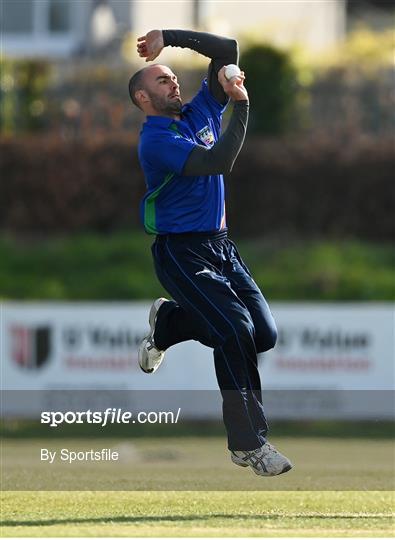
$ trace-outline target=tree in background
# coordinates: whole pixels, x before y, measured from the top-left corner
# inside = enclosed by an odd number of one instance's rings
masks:
[[[268,135],[280,135],[286,131],[295,108],[298,88],[297,83],[297,71],[288,53],[266,44],[256,44],[245,50],[240,59],[240,67],[246,72],[248,90],[251,104],[250,121],[249,125],[250,132]]]
[[[1,77],[0,82],[0,134],[11,134],[41,131],[45,128],[46,118],[46,93],[49,83],[51,68],[49,62],[39,59],[6,59],[2,58],[0,62]]]

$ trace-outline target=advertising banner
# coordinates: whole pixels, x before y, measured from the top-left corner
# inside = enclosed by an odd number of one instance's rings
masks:
[[[1,304],[1,390],[14,391],[91,390],[120,391],[173,391],[183,394],[184,413],[190,417],[219,417],[218,398],[198,400],[199,406],[185,396],[194,391],[218,391],[211,350],[196,342],[182,343],[171,348],[167,353],[166,360],[154,375],[148,375],[140,371],[137,360],[138,346],[148,330],[149,303],[9,303]],[[272,309],[278,328],[278,339],[275,349],[258,355],[266,409],[274,416],[285,418],[346,417],[390,417],[393,412],[392,392],[394,388],[394,304],[296,304],[274,303]],[[22,412],[27,413],[32,403],[29,407],[20,405]],[[366,397],[369,391],[376,396],[374,400]]]

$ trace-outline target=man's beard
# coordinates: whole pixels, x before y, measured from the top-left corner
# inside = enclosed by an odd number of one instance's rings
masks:
[[[182,102],[180,98],[171,100],[165,97],[160,96],[160,97],[154,94],[147,92],[151,101],[151,103],[157,112],[164,116],[177,114],[178,116],[181,112],[182,106]]]

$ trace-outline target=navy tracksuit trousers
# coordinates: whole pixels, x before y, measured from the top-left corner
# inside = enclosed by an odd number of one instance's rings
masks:
[[[223,417],[228,436],[228,446],[230,450],[253,450],[263,445],[268,428],[262,404],[260,379],[257,367],[257,353],[266,351],[274,347],[277,336],[276,326],[268,305],[233,243],[227,237],[226,232],[158,235],[152,247],[155,269],[160,282],[175,300],[164,305],[159,309],[154,339],[157,347],[164,350],[177,343],[192,339],[214,349],[215,370],[223,401]]]

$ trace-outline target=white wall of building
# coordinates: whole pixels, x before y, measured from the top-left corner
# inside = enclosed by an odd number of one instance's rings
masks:
[[[341,0],[266,0],[260,1],[246,0],[241,2],[236,1],[224,2],[219,1],[207,2],[202,2],[202,20],[205,26],[211,31],[226,34],[233,34],[268,40],[280,46],[287,47],[297,44],[318,51],[332,46],[344,37],[345,25],[345,2]]]
[[[39,57],[62,58],[67,57],[89,46],[92,39],[92,16],[94,0],[1,0],[1,37],[2,53],[13,57]],[[133,4],[128,0],[108,0],[108,7],[110,17],[101,17],[102,24],[110,26],[109,31],[114,26],[115,34],[130,31],[132,24]],[[55,9],[58,14],[58,19],[63,28],[59,29],[51,27],[51,12]],[[24,18],[22,23],[17,21]]]
[[[11,3],[13,0],[2,0],[3,4],[1,12],[1,43],[2,53],[10,56],[21,57],[67,57],[83,44],[88,29],[87,24],[91,7],[90,0],[82,2],[65,2],[61,3],[60,28],[51,27],[51,9],[55,9],[51,4],[52,0],[24,0]],[[23,26],[16,30],[14,20],[22,16],[23,10],[27,10],[26,20]]]
[[[278,45],[287,47],[295,44],[299,44],[316,51],[330,47],[343,38],[345,29],[345,0],[283,0],[203,1],[199,3],[199,15],[200,29],[237,37],[251,37],[268,40]],[[2,28],[1,37],[3,54],[14,56],[23,56],[66,57],[88,43],[90,38],[90,28],[93,0],[73,1],[59,0],[2,0]],[[193,28],[195,19],[194,12],[194,3],[190,0],[109,0],[108,3],[114,16],[118,30],[121,34],[130,29],[135,37],[155,28]],[[68,30],[58,31],[51,31],[48,12],[57,4],[69,18]],[[24,19],[31,18],[31,28],[28,32],[18,31],[10,31],[10,21],[6,19],[7,15],[19,10],[20,25]],[[163,57],[164,62],[175,57],[176,52],[169,50]]]

